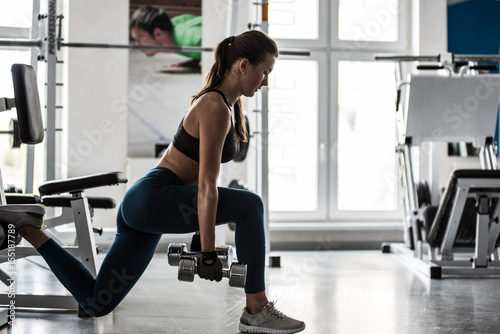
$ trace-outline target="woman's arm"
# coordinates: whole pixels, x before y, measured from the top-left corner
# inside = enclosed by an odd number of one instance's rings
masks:
[[[198,113],[198,123],[200,142],[199,177],[198,184],[198,215],[201,238],[202,251],[205,252],[215,251],[215,224],[218,198],[217,181],[219,174],[223,147],[226,135],[229,129],[230,123],[230,114],[227,108],[223,104],[214,102],[208,102],[203,104],[203,110]]]

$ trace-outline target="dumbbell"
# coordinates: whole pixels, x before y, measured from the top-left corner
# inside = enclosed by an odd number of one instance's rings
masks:
[[[192,282],[194,281],[194,277],[197,272],[197,263],[200,257],[188,256],[182,256],[179,262],[178,273],[178,281]],[[234,287],[238,287],[242,288],[245,286],[246,276],[246,265],[239,263],[232,263],[229,269],[222,269],[222,276],[229,279],[229,286]]]
[[[178,266],[180,260],[182,256],[192,256],[197,257],[202,254],[198,252],[188,252],[186,243],[170,243],[168,247],[168,261],[169,265],[174,266]],[[233,261],[233,247],[229,246],[220,246],[216,247],[216,251],[219,258],[224,268],[229,268],[229,266]]]

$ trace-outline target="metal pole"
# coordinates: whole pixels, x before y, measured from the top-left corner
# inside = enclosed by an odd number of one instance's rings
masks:
[[[36,47],[41,48],[43,44],[41,40],[24,40],[4,39],[0,39],[0,47],[4,46],[5,47]]]
[[[143,45],[114,44],[92,43],[84,43],[62,42],[58,44],[58,48],[64,47],[79,48],[119,49],[138,50],[150,50],[169,51],[176,52],[174,51],[193,52],[211,52],[215,49],[211,47],[196,47],[174,46]],[[39,40],[18,40],[0,39],[0,46],[11,47],[36,47],[40,48],[43,46],[43,42]],[[279,50],[280,55],[301,56],[310,56],[310,51],[306,50],[285,50]]]
[[[25,193],[29,194],[33,193],[34,187],[34,179],[35,157],[35,145],[27,145],[26,177],[25,184]],[[40,36],[39,21],[38,17],[40,12],[40,0],[33,0],[32,19],[32,24],[30,32],[30,38],[34,40]],[[32,47],[30,51],[31,51],[31,65],[37,74],[38,56],[38,47]]]
[[[128,49],[151,50],[176,51],[197,52],[199,51],[204,52],[202,51],[210,52],[214,49],[210,47],[196,47],[174,46],[168,46],[146,45],[141,45],[113,44],[91,43],[75,43],[69,42],[67,43],[60,43],[60,47],[85,48],[101,48],[124,49]]]
[[[55,41],[56,33],[57,0],[48,0],[47,32],[46,37],[48,40],[45,59],[47,64],[46,83],[47,87],[46,94],[46,111],[47,113],[46,120],[46,181],[55,180],[56,143],[56,78],[57,50]]]
[[[418,198],[414,181],[413,165],[412,161],[411,152],[410,146],[406,143],[403,148],[403,152],[405,164],[404,168],[405,168],[406,179],[408,196],[409,197],[410,209],[412,212],[418,208]]]
[[[75,43],[70,42],[66,43],[60,43],[61,47],[91,48],[104,48],[121,49],[144,50],[176,51],[191,52],[212,52],[215,50],[210,47],[196,47],[174,46],[143,45],[110,44],[90,43]],[[310,56],[310,51],[306,50],[279,50],[280,55],[301,56]],[[234,7],[233,10],[237,10]],[[231,25],[231,29],[233,28]]]
[[[469,61],[476,62],[496,62],[500,61],[500,55],[454,55],[454,58],[455,62],[465,62]]]
[[[437,56],[411,56],[398,55],[394,56],[375,56],[375,60],[390,61],[425,61],[438,62],[439,60],[439,55]]]
[[[231,6],[230,8],[231,14],[231,18],[229,24],[228,34],[229,36],[233,36],[237,34],[238,13],[239,9],[239,4],[240,0],[232,0]]]
[[[288,56],[302,56],[309,57],[310,55],[310,51],[306,50],[284,50],[280,49],[279,51],[279,55]]]
[[[418,61],[441,62],[441,55],[433,56],[427,55],[417,56],[397,55],[392,56],[375,56],[375,60],[390,61]],[[500,61],[500,55],[481,55],[453,54],[453,62],[466,62],[470,61],[475,62],[496,62]]]
[[[271,250],[270,232],[269,211],[269,95],[268,86],[261,88],[262,103],[261,114],[261,137],[262,141],[261,160],[261,195],[264,205],[264,219],[266,239],[266,248],[268,255]],[[268,0],[262,0],[261,5],[262,6],[261,29],[264,33],[268,34]],[[266,257],[270,260],[269,256]]]

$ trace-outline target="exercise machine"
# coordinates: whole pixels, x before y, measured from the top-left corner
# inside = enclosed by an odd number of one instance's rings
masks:
[[[500,56],[464,55],[443,54],[438,56],[403,56],[377,57],[376,60],[397,61],[396,71],[398,99],[396,111],[397,143],[396,152],[399,158],[400,176],[404,199],[404,244],[382,244],[383,253],[395,253],[425,274],[433,278],[441,278],[449,276],[500,276],[499,238],[500,234],[499,216],[500,212],[500,172],[497,168],[496,149],[493,140],[497,123],[500,91],[500,74],[482,74],[497,67],[490,65],[482,65],[478,62],[499,62]],[[465,142],[471,143],[479,149],[480,169],[455,170],[451,175],[442,195],[435,177],[429,185],[426,181],[416,181],[411,149],[420,146],[425,142],[436,143]],[[418,66],[419,70],[437,70],[441,73],[409,75],[407,79],[403,78],[402,61],[431,61],[438,64]],[[433,171],[438,170],[439,166],[433,166]]]

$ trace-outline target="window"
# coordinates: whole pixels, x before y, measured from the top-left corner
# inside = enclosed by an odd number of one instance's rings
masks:
[[[14,1],[4,1],[0,6],[0,26],[3,27],[30,28],[32,25],[32,10],[33,0],[16,0]]]
[[[338,61],[338,104],[337,197],[337,210],[352,211],[388,211],[396,209],[396,169],[394,149],[395,145],[394,110],[395,93],[394,64],[366,61]]]
[[[269,124],[269,160],[270,166],[269,173],[270,201],[270,211],[315,211],[318,207],[318,198],[317,193],[318,183],[318,65],[316,61],[306,60],[282,60],[277,62],[272,74],[270,85]]]
[[[397,42],[398,38],[398,2],[394,0],[339,0],[338,21],[338,40],[351,41],[380,42]]]
[[[270,2],[269,9],[269,19],[272,23],[269,28],[269,34],[275,38],[280,39],[303,39],[314,40],[319,38],[319,30],[318,11],[319,7],[318,0],[300,1],[302,0],[274,0]]]

